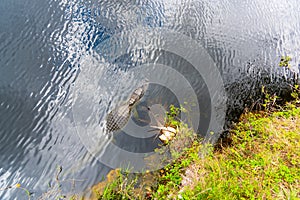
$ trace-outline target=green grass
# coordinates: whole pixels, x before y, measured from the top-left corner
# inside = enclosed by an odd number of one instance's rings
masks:
[[[291,105],[280,111],[269,113],[248,113],[242,116],[240,121],[231,132],[231,138],[232,142],[230,146],[222,147],[217,150],[208,145],[204,147],[197,141],[175,160],[157,173],[153,173],[153,184],[148,186],[146,190],[138,198],[135,192],[139,186],[135,185],[128,181],[125,176],[121,175],[112,183],[108,184],[102,196],[98,196],[98,199],[231,199],[300,199],[300,108]],[[206,151],[200,155],[197,153]]]
[[[201,159],[196,159],[195,164],[198,171],[193,173],[197,179],[180,194],[185,199],[300,199],[300,108],[294,107],[284,111],[276,112],[267,115],[263,113],[249,113],[242,116],[241,120],[232,131],[232,145],[229,147],[225,147],[220,150]]]

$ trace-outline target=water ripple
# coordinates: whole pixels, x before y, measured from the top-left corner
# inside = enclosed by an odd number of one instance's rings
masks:
[[[288,85],[288,81],[293,74],[290,70],[278,68],[278,63],[282,55],[289,55],[293,57],[291,70],[298,72],[300,48],[300,8],[297,0],[280,0],[208,1],[191,0],[171,1],[154,0],[148,1],[85,1],[81,0],[69,2],[65,0],[35,1],[5,0],[0,3],[0,84],[0,188],[18,182],[32,188],[39,193],[47,188],[46,182],[52,179],[57,165],[63,165],[67,176],[76,169],[76,176],[85,176],[94,182],[108,171],[104,166],[99,174],[93,167],[99,165],[87,152],[77,136],[71,109],[73,100],[77,97],[72,92],[75,83],[80,87],[82,94],[86,94],[87,102],[96,101],[87,120],[95,122],[96,126],[104,127],[102,120],[106,113],[127,97],[137,80],[128,76],[128,71],[138,64],[159,59],[153,48],[161,46],[160,40],[145,38],[142,34],[131,37],[122,33],[137,27],[144,27],[149,30],[154,27],[164,27],[189,36],[205,47],[220,69],[230,97],[229,108],[233,114],[255,101],[256,89],[265,84],[281,90]],[[108,55],[116,50],[109,45],[115,43],[116,49],[119,41],[111,41],[114,34],[121,34],[119,40],[128,41],[131,50],[139,47],[140,41],[147,41],[144,51],[132,51],[128,52],[130,58],[118,63],[108,59]],[[18,199],[18,193],[14,192],[0,193],[0,199]],[[78,80],[78,75],[84,71],[86,75]],[[82,169],[88,167],[90,174]],[[174,60],[169,60],[175,64],[181,64]],[[85,183],[80,186],[85,187],[90,183]],[[123,84],[126,79],[128,84]],[[71,166],[75,163],[76,167]]]

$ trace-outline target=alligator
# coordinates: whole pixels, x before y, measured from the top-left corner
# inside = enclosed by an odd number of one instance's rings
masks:
[[[147,83],[143,85],[134,90],[129,99],[126,103],[114,109],[109,113],[108,114],[106,118],[106,123],[107,131],[109,132],[113,132],[122,129],[127,123],[131,114],[131,110],[144,95],[148,87],[148,83]]]

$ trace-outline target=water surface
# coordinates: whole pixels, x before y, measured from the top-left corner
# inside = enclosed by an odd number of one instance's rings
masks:
[[[35,199],[47,190],[49,181],[54,182],[57,164],[63,167],[63,178],[68,179],[74,178],[78,180],[75,185],[75,191],[81,191],[102,178],[110,170],[90,154],[88,145],[94,146],[94,140],[105,143],[104,120],[107,113],[126,100],[131,92],[144,81],[143,74],[132,74],[141,64],[160,63],[177,68],[181,74],[190,74],[189,81],[198,95],[204,98],[202,106],[207,107],[210,98],[207,94],[206,85],[198,79],[185,61],[163,50],[164,40],[154,40],[141,34],[136,37],[126,33],[138,29],[143,33],[157,34],[159,29],[167,29],[192,38],[206,50],[217,66],[222,76],[228,98],[227,119],[235,119],[244,108],[257,100],[257,90],[262,84],[283,92],[293,80],[293,72],[298,72],[299,54],[300,7],[296,0],[212,1],[72,1],[35,1],[5,0],[0,3],[0,180],[0,188],[18,183],[32,191]],[[168,95],[164,95],[165,90],[158,86],[157,94],[153,88],[151,98],[159,104],[166,105],[177,102]],[[160,73],[158,77],[176,88],[180,88],[182,97],[189,88],[177,82],[171,71],[165,71],[170,73]],[[26,199],[24,192],[17,190],[0,191],[0,199]],[[278,64],[282,55],[289,55],[293,58],[291,70],[279,68]],[[141,148],[127,140],[123,138],[115,141],[120,147],[141,152]],[[112,55],[120,49],[119,42],[126,42],[129,47],[123,56],[112,60]],[[71,183],[67,181],[63,186],[65,191],[71,191]],[[105,152],[105,146],[98,145],[97,153]],[[193,54],[195,49],[188,49],[187,53]],[[82,134],[86,134],[86,141],[82,141]],[[201,119],[210,119],[204,113]],[[77,133],[79,128],[86,131]],[[206,126],[198,130],[208,130]],[[97,137],[93,138],[96,130]]]

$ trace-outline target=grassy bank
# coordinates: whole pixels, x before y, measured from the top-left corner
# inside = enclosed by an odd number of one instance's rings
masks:
[[[188,149],[172,163],[168,165],[163,169],[158,172],[151,173],[146,173],[140,176],[151,176],[151,182],[145,187],[138,183],[138,178],[129,178],[128,175],[119,173],[116,179],[107,185],[104,191],[97,191],[94,187],[95,199],[300,199],[300,108],[290,104],[281,110],[270,113],[265,112],[249,113],[242,115],[240,120],[230,132],[230,145],[224,146],[220,145],[218,149],[207,146],[203,147],[200,142],[195,141],[192,146]],[[197,152],[205,152],[200,155]]]
[[[270,114],[262,113],[248,113],[242,116],[241,120],[231,132],[231,136],[232,142],[230,146],[223,147],[217,151],[211,153],[203,158],[196,158],[193,165],[188,167],[182,179],[182,185],[186,183],[180,195],[175,195],[187,199],[290,199],[295,199],[300,198],[300,108],[291,107],[286,110]]]

